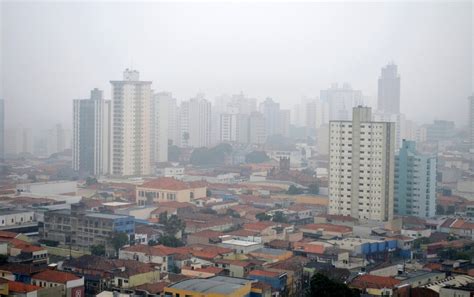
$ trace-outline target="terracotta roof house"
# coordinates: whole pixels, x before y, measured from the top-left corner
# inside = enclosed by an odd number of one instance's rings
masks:
[[[179,202],[189,202],[198,198],[206,197],[206,186],[201,183],[193,182],[185,182],[174,178],[164,177],[148,181],[141,185],[136,187],[136,197],[138,205],[149,205],[158,202],[176,201]]]

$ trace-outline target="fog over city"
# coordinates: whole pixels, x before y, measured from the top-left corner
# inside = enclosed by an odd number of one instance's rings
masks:
[[[94,2],[76,3],[63,1],[47,2],[1,1],[1,97],[5,100],[7,129],[19,125],[29,128],[47,129],[58,122],[70,129],[73,99],[88,97],[90,90],[96,87],[103,90],[105,99],[111,99],[110,80],[121,80],[124,68],[140,70],[140,79],[153,82],[152,90],[172,92],[179,102],[201,93],[212,102],[220,95],[242,93],[261,102],[269,96],[289,110],[304,97],[316,98],[333,83],[349,83],[353,89],[362,91],[364,104],[376,108],[377,84],[381,68],[390,62],[397,64],[401,80],[401,110],[408,118],[421,124],[438,119],[454,120],[459,127],[467,124],[466,99],[472,92],[473,78],[472,1],[370,2],[271,3],[267,2],[222,3]]]

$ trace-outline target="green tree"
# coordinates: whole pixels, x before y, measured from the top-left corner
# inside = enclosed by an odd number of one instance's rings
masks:
[[[117,254],[118,255],[119,250],[124,246],[129,243],[129,238],[127,234],[123,232],[118,232],[114,234],[111,240],[111,243],[113,247]]]
[[[420,245],[428,244],[430,242],[429,238],[425,237],[423,237],[415,239],[413,243],[413,247],[416,249],[418,249],[422,246]]]
[[[210,189],[206,189],[206,197],[211,197],[212,195],[212,191]]]
[[[167,235],[163,235],[158,239],[158,243],[168,247],[179,247],[184,246],[184,243],[180,240],[178,239],[174,236]]]
[[[292,195],[297,195],[302,193],[302,190],[293,185],[290,185],[287,191],[287,194]]]
[[[185,223],[177,216],[173,214],[174,215],[168,216],[168,212],[164,212],[159,215],[159,223],[163,225],[164,229],[165,235],[175,237],[178,232],[180,231],[184,231],[185,227]]]
[[[308,297],[324,296],[325,297],[359,297],[361,293],[357,290],[353,290],[343,283],[335,281],[330,279],[326,276],[320,273],[317,273],[312,276],[309,287],[306,292],[305,296]]]
[[[245,162],[248,163],[262,163],[268,161],[269,159],[268,155],[263,151],[252,151],[245,156]]]
[[[285,216],[282,211],[276,211],[273,216],[272,220],[273,222],[286,223],[288,222],[288,220]]]
[[[455,213],[455,206],[453,205],[449,205],[447,208],[446,212],[444,213],[447,215],[451,215]]]
[[[89,186],[93,185],[98,183],[98,180],[94,177],[87,177],[86,180],[86,185]]]
[[[438,204],[437,206],[436,204],[436,214],[439,215],[444,215],[445,213],[445,211],[443,206]]]
[[[92,245],[90,248],[91,254],[97,256],[104,256],[106,254],[105,247],[104,245]]]
[[[316,181],[315,183],[310,183],[312,184],[308,185],[308,193],[314,195],[318,195],[319,193],[319,185]]]
[[[230,209],[230,208],[226,210],[226,215],[229,216],[236,218],[240,218],[240,214],[236,211],[234,209]]]
[[[257,220],[262,221],[269,221],[271,218],[271,216],[267,215],[267,214],[263,212],[261,213],[256,214],[256,216],[255,216]]]
[[[169,145],[168,148],[168,160],[171,162],[178,162],[181,152],[179,147],[175,145]]]

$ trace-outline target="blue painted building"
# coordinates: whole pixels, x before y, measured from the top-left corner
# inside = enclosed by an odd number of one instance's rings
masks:
[[[434,216],[436,211],[436,156],[420,154],[416,149],[416,143],[413,141],[403,140],[402,146],[395,160],[395,172],[394,201],[395,199],[394,210],[395,214],[416,216],[426,218]]]

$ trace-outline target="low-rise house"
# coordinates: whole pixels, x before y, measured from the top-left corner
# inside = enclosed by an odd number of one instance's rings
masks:
[[[221,259],[213,261],[216,267],[223,269],[225,273],[229,276],[234,277],[246,278],[249,272],[255,269],[260,269],[264,262],[262,261],[251,259],[253,260],[237,260]]]
[[[351,235],[352,233],[352,228],[347,226],[336,225],[330,224],[307,224],[298,228],[303,232],[303,236],[312,237],[328,236],[332,236],[340,238]]]
[[[349,286],[360,290],[365,293],[369,294],[373,296],[394,296],[394,291],[396,287],[402,282],[392,277],[388,277],[365,274],[357,277],[350,282]]]
[[[84,277],[79,277],[71,273],[60,271],[50,270],[48,269],[41,272],[34,274],[31,279],[31,284],[44,288],[55,287],[61,287],[61,295],[58,295],[63,297],[70,296],[84,296]]]
[[[146,182],[142,185],[136,187],[136,197],[138,205],[150,205],[157,202],[175,201],[180,202],[189,202],[195,199],[206,197],[206,186],[199,182],[185,182],[177,179],[166,177],[162,177],[157,179],[151,180]]]
[[[206,278],[223,274],[224,270],[220,268],[212,266],[202,267],[200,266],[202,265],[195,265],[191,266],[185,266],[181,268],[181,274],[191,277],[196,278]]]
[[[231,240],[225,240],[218,244],[219,246],[227,248],[234,250],[236,254],[247,254],[251,252],[262,248],[263,246],[261,243],[249,241],[238,240],[234,239],[229,239]]]
[[[223,233],[218,231],[208,230],[203,230],[198,232],[189,234],[187,237],[187,243],[190,244],[213,244],[221,242],[221,238],[219,238],[225,234]]]
[[[159,280],[160,273],[153,264],[147,264],[139,262],[135,260],[109,259],[97,256],[85,255],[78,258],[73,258],[64,262],[59,268],[64,271],[84,276],[85,290],[88,294],[96,294],[107,288],[128,288]]]
[[[126,260],[131,260],[138,261],[142,263],[150,263],[157,264],[157,266],[161,272],[167,272],[171,270],[173,266],[173,256],[176,252],[175,249],[166,247],[161,245],[152,246],[145,244],[138,244],[134,245],[120,249],[119,254],[119,259]]]
[[[248,275],[248,279],[256,280],[267,284],[271,286],[273,291],[281,292],[285,291],[287,284],[287,273],[283,272],[276,271],[262,270],[257,269],[251,271]]]
[[[249,253],[249,255],[258,259],[264,260],[268,262],[275,262],[287,260],[293,256],[293,252],[286,250],[277,249],[269,248],[260,248]]]

